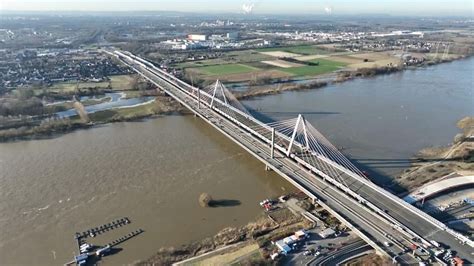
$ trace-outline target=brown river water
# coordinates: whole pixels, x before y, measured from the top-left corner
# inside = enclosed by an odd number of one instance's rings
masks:
[[[226,227],[243,225],[255,218],[261,210],[258,202],[269,196],[277,196],[292,188],[275,173],[265,171],[263,165],[201,120],[190,116],[167,116],[142,122],[120,123],[75,132],[51,139],[0,144],[0,252],[0,265],[61,265],[71,260],[77,249],[74,239],[74,233],[104,224],[122,217],[129,217],[133,223],[90,240],[94,244],[103,245],[140,228],[144,233],[120,245],[123,249],[114,255],[104,258],[103,262],[108,265],[125,264],[149,257],[162,246],[174,246],[209,236]],[[212,208],[201,208],[197,202],[201,192],[207,192],[216,200],[229,200],[232,206]]]
[[[258,202],[270,196],[277,196],[287,192],[293,188],[273,172],[266,172],[263,165],[221,134],[201,120],[190,116],[167,116],[140,122],[118,123],[75,132],[49,139],[3,143],[0,147],[0,265],[60,265],[72,260],[73,252],[77,252],[74,234],[125,216],[130,218],[131,224],[92,239],[90,243],[102,245],[140,228],[146,232],[118,246],[123,250],[102,260],[105,265],[121,265],[148,258],[161,247],[178,245],[209,236],[226,227],[243,225],[255,218],[261,211]],[[322,89],[281,94],[244,102],[248,106],[259,111],[263,119],[288,119],[302,113],[336,145],[353,158],[360,167],[390,179],[408,166],[410,157],[423,147],[449,144],[458,130],[455,125],[456,121],[474,113],[473,79],[474,57],[423,69],[332,85]],[[207,192],[218,200],[228,200],[231,206],[212,208],[200,208],[197,200],[201,192]]]

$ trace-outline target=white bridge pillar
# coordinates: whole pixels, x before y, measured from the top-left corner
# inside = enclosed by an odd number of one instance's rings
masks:
[[[274,150],[275,134],[275,128],[272,128],[271,143],[271,157],[273,160],[274,156]]]
[[[201,107],[201,100],[200,93],[200,89],[198,86],[197,90],[198,102],[198,109],[202,108]]]

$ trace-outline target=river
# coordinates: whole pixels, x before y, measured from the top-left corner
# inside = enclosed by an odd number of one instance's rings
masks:
[[[139,122],[116,123],[78,131],[48,139],[14,142],[0,144],[0,259],[0,265],[59,265],[71,260],[77,248],[73,237],[75,232],[98,226],[124,216],[128,216],[133,223],[92,240],[96,244],[104,244],[139,228],[145,229],[145,233],[120,245],[117,254],[104,258],[104,264],[111,265],[130,263],[150,256],[161,247],[178,245],[212,235],[224,227],[243,225],[260,213],[259,201],[270,196],[276,196],[291,190],[291,186],[274,173],[264,171],[264,166],[202,121],[191,116],[177,116],[171,115]],[[457,132],[455,122],[464,116],[473,115],[473,70],[474,58],[412,71],[351,81],[314,90],[279,94],[245,102],[246,105],[258,110],[266,118],[281,119],[294,117],[302,112],[310,122],[361,165],[383,178],[393,176],[407,165],[407,159],[420,149],[428,146],[448,144]],[[233,206],[210,208],[200,208],[197,199],[201,192],[207,192],[217,199],[233,200]]]
[[[247,107],[258,111],[255,115],[262,119],[279,120],[294,118],[300,113],[326,137],[346,154],[352,158],[378,182],[387,184],[405,168],[409,166],[409,159],[421,149],[432,146],[449,145],[459,130],[455,123],[466,116],[474,116],[474,57],[420,69],[411,70],[335,84],[319,89],[287,92],[277,95],[267,96],[243,102]]]
[[[0,144],[0,234],[0,265],[20,264],[25,265],[61,265],[70,260],[77,247],[73,238],[76,231],[83,231],[125,216],[130,218],[131,224],[106,234],[103,238],[92,239],[92,243],[103,245],[141,227],[145,233],[119,246],[124,249],[117,254],[103,259],[106,264],[128,263],[151,256],[159,247],[182,244],[209,236],[226,227],[242,225],[254,219],[261,210],[258,202],[269,196],[277,196],[292,188],[275,174],[264,170],[264,166],[239,147],[233,144],[203,121],[191,116],[165,116],[143,122],[118,123],[86,130],[81,130],[52,139],[16,142]],[[205,191],[218,200],[241,201],[234,206],[214,208],[201,208],[198,203],[198,196]]]

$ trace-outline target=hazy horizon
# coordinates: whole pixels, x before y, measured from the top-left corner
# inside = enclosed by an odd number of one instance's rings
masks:
[[[456,0],[448,1],[438,0],[434,1],[422,0],[415,1],[401,0],[376,1],[372,0],[350,1],[343,0],[323,1],[318,2],[303,0],[276,0],[272,1],[266,0],[248,1],[230,0],[225,2],[216,0],[198,0],[194,1],[176,0],[164,0],[160,1],[144,0],[133,1],[129,0],[116,1],[110,0],[99,1],[95,0],[74,0],[68,1],[52,0],[48,1],[28,0],[2,0],[0,4],[0,11],[12,11],[23,12],[38,11],[67,12],[71,11],[78,12],[121,12],[166,11],[208,13],[242,13],[246,11],[257,14],[319,14],[338,15],[377,14],[417,16],[473,16],[473,2],[468,0]]]

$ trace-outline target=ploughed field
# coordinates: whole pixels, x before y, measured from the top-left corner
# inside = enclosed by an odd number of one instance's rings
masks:
[[[202,80],[220,80],[230,82],[245,82],[254,81],[258,79],[276,79],[297,77],[300,78],[312,77],[330,73],[345,69],[349,70],[354,69],[379,67],[388,66],[394,66],[400,63],[399,51],[377,52],[365,52],[361,53],[329,50],[316,45],[300,45],[298,46],[267,48],[229,52],[216,59],[212,59],[182,63],[175,66],[185,70],[185,73]]]

